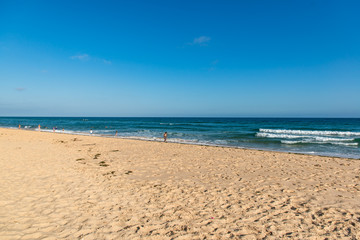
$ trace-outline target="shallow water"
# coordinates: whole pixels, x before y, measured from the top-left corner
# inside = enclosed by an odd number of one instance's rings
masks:
[[[300,153],[360,159],[360,119],[298,118],[84,118],[62,117],[0,117],[0,127],[17,128],[20,123],[22,129],[37,130],[38,125],[41,124],[41,131],[58,132],[89,135],[92,128],[93,135],[107,136],[157,141],[162,141],[163,132],[168,131],[168,142],[174,142],[192,144],[236,147]],[[117,136],[114,135],[118,131]]]

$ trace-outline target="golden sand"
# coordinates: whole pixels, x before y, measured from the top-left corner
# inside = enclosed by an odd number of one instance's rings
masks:
[[[360,161],[356,160],[229,148],[200,146],[85,136],[80,136],[0,128],[0,239],[210,239],[360,239]]]

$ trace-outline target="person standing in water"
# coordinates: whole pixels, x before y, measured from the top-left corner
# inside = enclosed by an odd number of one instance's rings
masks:
[[[93,132],[92,128],[91,130],[90,128],[90,134],[94,133]]]
[[[165,132],[163,136],[164,138],[164,142],[168,141],[167,140],[167,132]]]
[[[38,128],[39,132],[41,129],[41,125],[39,123]]]
[[[119,135],[118,134],[118,131],[116,131],[115,136]]]

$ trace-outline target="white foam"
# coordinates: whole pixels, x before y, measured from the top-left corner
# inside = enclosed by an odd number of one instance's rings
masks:
[[[336,145],[351,146],[358,146],[358,143],[349,143],[335,142],[330,143]]]
[[[317,136],[313,138],[317,141],[328,142],[336,141],[343,142],[344,142],[356,140],[353,138],[335,138],[323,137],[319,137]]]
[[[350,146],[356,146],[359,144],[357,143],[352,143],[336,142],[327,142],[321,141],[323,142],[307,140],[296,141],[282,140],[281,143],[286,144],[294,144],[305,143],[322,144],[331,144],[335,145]]]
[[[279,134],[271,133],[259,132],[261,133],[256,133],[257,138],[258,137],[275,138],[285,138],[289,139],[300,138],[304,137],[304,135],[295,135],[283,134]]]
[[[296,144],[303,143],[303,141],[296,141],[282,140],[281,143],[288,144]]]
[[[339,138],[318,136],[310,135],[302,135],[284,134],[271,133],[259,132],[261,133],[256,133],[257,138],[258,137],[275,138],[295,139],[302,138],[309,138],[313,139],[317,141],[329,142],[330,141],[352,141],[356,139],[352,138]]]
[[[291,134],[310,135],[324,135],[331,136],[335,135],[342,136],[360,136],[360,132],[339,131],[323,131],[313,130],[315,131],[307,130],[297,130],[279,129],[259,129],[260,132],[268,133],[287,134]]]
[[[106,129],[104,130],[97,130],[95,131],[104,132],[114,132],[117,130],[113,129]]]
[[[227,145],[225,144],[229,143],[225,140],[215,140],[215,144]]]
[[[175,138],[171,138],[167,140],[168,142],[179,143],[195,144],[199,143],[200,142],[196,139],[185,139]]]

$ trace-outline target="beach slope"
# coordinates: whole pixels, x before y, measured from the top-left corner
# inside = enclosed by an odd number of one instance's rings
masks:
[[[298,239],[360,239],[360,160],[217,147],[213,147],[72,135],[5,129],[0,128],[0,239],[226,239],[279,239],[283,238]]]

